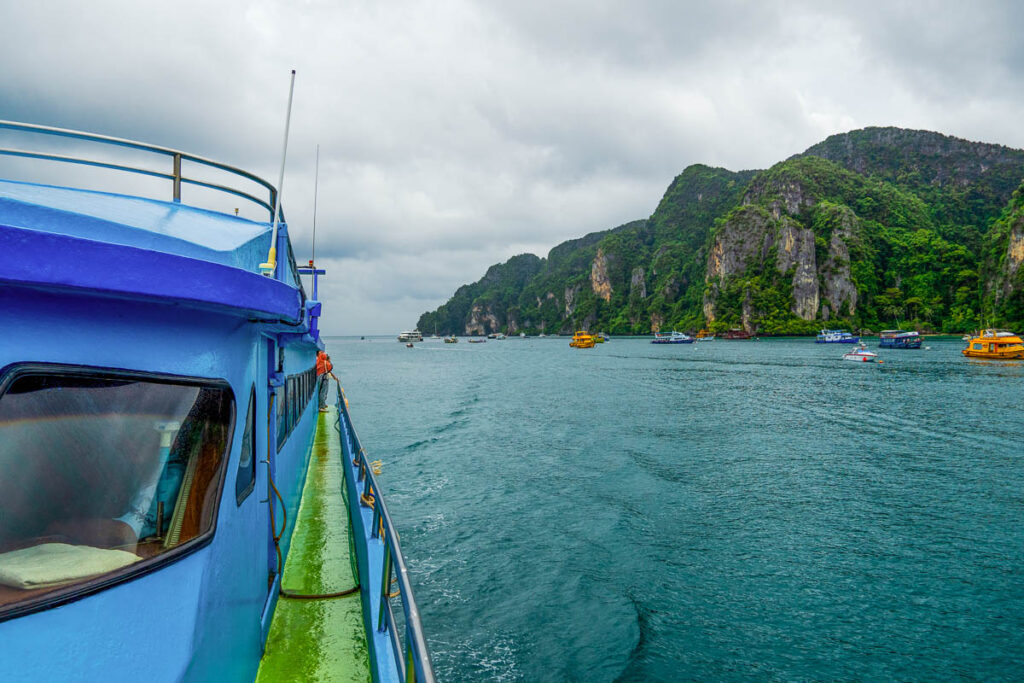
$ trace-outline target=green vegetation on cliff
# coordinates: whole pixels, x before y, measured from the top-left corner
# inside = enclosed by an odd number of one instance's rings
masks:
[[[1000,146],[969,142],[925,131],[873,128],[835,136],[764,171],[735,172],[701,165],[690,166],[673,181],[651,217],[558,245],[543,259],[523,254],[491,268],[479,282],[461,287],[445,305],[420,317],[419,328],[454,333],[505,331],[565,333],[582,328],[619,334],[645,334],[654,329],[743,328],[763,334],[809,334],[824,325],[876,330],[898,325],[958,332],[985,324],[1020,325],[1024,315],[1024,188],[1013,193],[1024,177],[1024,152]]]

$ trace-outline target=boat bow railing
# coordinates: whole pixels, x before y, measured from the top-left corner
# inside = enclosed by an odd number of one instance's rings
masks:
[[[80,140],[88,142],[138,150],[171,158],[171,172],[163,172],[136,166],[132,166],[94,159],[62,155],[28,149],[0,148],[0,155],[76,164],[121,171],[169,180],[172,184],[172,201],[181,202],[181,185],[187,184],[206,188],[240,197],[255,203],[268,211],[272,221],[277,191],[270,183],[251,173],[225,164],[177,150],[125,139],[54,127],[0,120],[0,129]],[[267,201],[239,189],[186,176],[182,172],[182,162],[189,162],[235,175],[260,185],[268,191],[269,196]],[[282,209],[279,220],[285,221]]]
[[[368,535],[383,545],[383,560],[379,577],[369,577],[376,582],[375,590],[369,590],[372,625],[376,631],[389,637],[396,667],[401,679],[409,683],[431,683],[435,681],[430,657],[400,544],[399,539],[375,478],[374,464],[369,462],[351,422],[346,401],[340,383],[336,383],[339,424],[343,456],[346,460],[346,474],[356,471],[357,478],[352,489],[359,493],[359,505],[372,508],[372,519]],[[400,599],[404,626],[398,622],[391,602],[395,599]],[[392,591],[392,584],[397,584],[397,591]]]

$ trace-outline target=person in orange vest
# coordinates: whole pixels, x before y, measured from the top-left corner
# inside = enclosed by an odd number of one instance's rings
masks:
[[[320,412],[327,412],[327,402],[329,377],[338,380],[332,373],[333,367],[328,354],[321,350],[317,355],[316,367],[319,386],[319,408]]]

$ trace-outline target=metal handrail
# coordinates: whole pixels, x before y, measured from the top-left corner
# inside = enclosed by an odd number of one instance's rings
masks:
[[[160,178],[172,181],[172,201],[181,202],[181,185],[186,184],[208,188],[237,196],[251,201],[267,210],[272,221],[277,191],[270,183],[251,173],[229,165],[173,149],[131,140],[54,127],[0,120],[0,129],[48,135],[129,148],[171,157],[172,169],[170,173],[90,159],[53,154],[30,150],[0,148],[0,155],[28,158],[77,164],[122,171]],[[181,161],[187,161],[237,175],[264,187],[269,193],[270,200],[266,201],[241,190],[184,176],[181,170]],[[285,221],[282,209],[279,220]]]
[[[339,418],[345,421],[345,429],[353,442],[349,445],[342,438],[343,452],[345,444],[350,446],[353,465],[359,467],[359,481],[363,482],[362,500],[373,499],[372,536],[381,540],[384,545],[384,559],[381,580],[381,594],[376,626],[378,631],[388,631],[392,645],[397,670],[403,673],[403,679],[408,682],[434,683],[435,679],[431,661],[420,619],[419,611],[413,594],[399,540],[379,487],[351,421],[340,384],[336,382]],[[399,640],[394,613],[389,598],[393,569],[396,576],[405,619],[405,653]]]

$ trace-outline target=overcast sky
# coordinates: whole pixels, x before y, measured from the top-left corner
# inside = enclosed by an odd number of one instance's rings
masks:
[[[562,241],[650,215],[672,178],[693,162],[739,169],[764,168],[836,133],[878,124],[930,130],[1024,149],[1024,2],[698,2],[502,1],[193,2],[0,0],[0,117],[152,142],[239,166],[277,183],[290,69],[298,70],[283,197],[298,261],[308,260],[311,244],[316,146],[320,145],[316,256],[329,273],[321,294],[326,334],[394,333],[413,326],[421,313],[444,302],[459,285],[479,279],[489,265],[526,251],[542,255]]]

